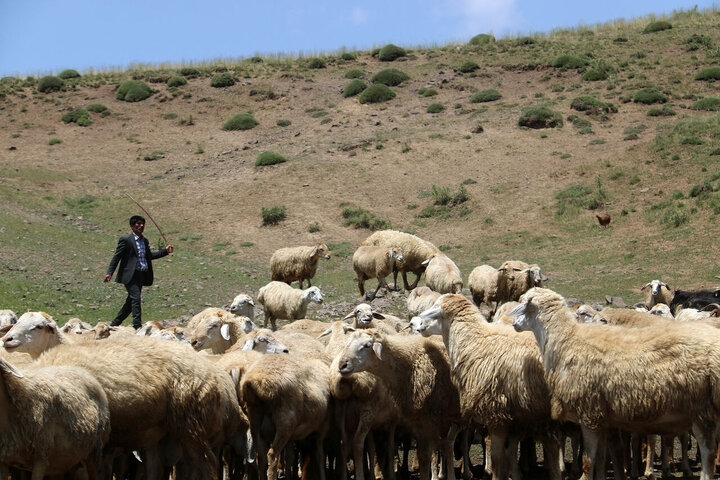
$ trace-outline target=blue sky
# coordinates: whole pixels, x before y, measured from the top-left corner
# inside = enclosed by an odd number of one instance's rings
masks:
[[[82,71],[125,68],[133,64],[175,64],[247,57],[255,54],[335,52],[341,48],[366,49],[391,42],[402,46],[439,45],[455,41],[465,41],[475,34],[491,32],[497,37],[548,31],[560,27],[573,27],[583,24],[591,25],[621,18],[630,19],[635,17],[690,9],[697,5],[700,10],[716,6],[713,1],[647,0],[607,0],[602,2],[550,0],[366,0],[362,2],[347,0],[322,1],[254,0],[173,0],[123,0],[112,2],[103,0],[0,0],[0,75],[45,75],[70,67]]]

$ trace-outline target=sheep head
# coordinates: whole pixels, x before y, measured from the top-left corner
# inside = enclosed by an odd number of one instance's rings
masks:
[[[39,356],[42,352],[55,345],[61,343],[59,330],[53,319],[47,314],[43,312],[27,312],[20,317],[17,322],[1,339],[4,348],[9,351],[16,351],[29,353],[34,357]]]
[[[234,314],[245,314],[253,311],[254,305],[253,299],[249,295],[245,294],[240,294],[235,297],[233,301],[229,307],[229,311]]]
[[[269,354],[275,354],[288,353],[289,351],[288,347],[275,337],[270,329],[256,329],[245,336],[242,350],[247,351],[253,350],[260,353]]]
[[[343,376],[367,370],[371,364],[377,360],[382,360],[382,339],[381,335],[376,333],[371,335],[365,331],[356,331],[351,334],[339,356],[338,365],[338,372]]]
[[[404,263],[404,256],[402,250],[399,248],[393,248],[388,251],[388,255],[390,259],[394,261],[394,265],[398,266],[402,266]]]
[[[313,286],[303,291],[303,300],[307,303],[313,301],[319,304],[323,304],[323,296],[319,288],[315,286]]]
[[[318,243],[315,247],[311,253],[310,256],[311,259],[318,258],[322,257],[326,259],[331,259],[331,254],[326,244],[322,243]]]
[[[198,326],[191,338],[190,344],[197,352],[206,349],[211,349],[220,343],[224,340],[226,341],[230,340],[230,325],[220,317],[216,317]]]
[[[555,292],[551,290],[538,287],[534,287],[527,292],[521,297],[520,304],[507,314],[509,316],[514,317],[513,326],[517,331],[533,331],[538,339],[541,331],[545,332],[541,321],[551,317],[555,313],[561,310],[567,310],[563,297]],[[542,350],[544,344],[539,341]]]

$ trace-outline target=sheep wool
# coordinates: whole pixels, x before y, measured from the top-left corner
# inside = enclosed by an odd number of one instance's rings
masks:
[[[443,254],[436,254],[427,264],[425,275],[426,285],[434,291],[441,293],[461,293],[463,286],[462,274],[456,264],[450,258]]]
[[[272,325],[272,329],[276,331],[276,319],[285,319],[292,320],[304,318],[306,316],[308,304],[312,301],[322,303],[323,299],[322,295],[318,287],[313,287],[303,290],[294,288],[283,282],[273,281],[260,288],[257,299],[264,307],[265,318],[264,327],[267,327],[268,322]]]
[[[299,281],[299,288],[303,288],[303,281],[307,279],[308,287],[311,286],[310,280],[314,277],[318,264],[320,258],[331,259],[331,254],[327,246],[323,242],[312,246],[303,246],[284,248],[276,250],[273,254],[270,261],[271,281],[281,281],[289,284],[295,281]]]

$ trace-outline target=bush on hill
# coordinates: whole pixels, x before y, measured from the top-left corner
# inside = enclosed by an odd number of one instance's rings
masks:
[[[130,81],[126,81],[120,84],[116,93],[116,99],[128,102],[137,102],[149,98],[152,92],[148,84],[142,81],[136,80],[132,80]]]
[[[578,111],[583,111],[589,114],[612,113],[617,113],[617,108],[611,103],[603,102],[592,96],[581,96],[574,99],[571,103],[571,108]]]
[[[387,86],[381,83],[368,86],[359,96],[359,101],[361,104],[370,103],[379,103],[390,100],[396,96],[395,92],[393,91]]]
[[[255,162],[255,166],[266,166],[273,165],[286,162],[288,160],[283,156],[274,152],[261,152],[258,156]]]
[[[248,130],[254,128],[258,123],[251,113],[245,113],[243,114],[239,114],[234,116],[228,120],[223,124],[222,129],[227,131],[242,130]]]
[[[720,67],[709,67],[711,68],[706,68],[697,72],[695,76],[694,75],[694,80],[698,80],[711,81],[720,80]]]
[[[471,38],[468,43],[471,45],[483,45],[491,43],[495,41],[495,37],[490,34],[486,34],[482,33],[484,34],[479,34]]]
[[[635,93],[632,100],[636,103],[649,104],[659,103],[663,103],[667,102],[667,96],[662,93],[656,89],[651,87],[647,87]]]
[[[263,221],[263,226],[274,225],[286,219],[286,206],[274,206],[269,208],[261,207],[261,214]]]
[[[200,75],[200,70],[194,67],[184,67],[179,70],[180,75],[181,75],[187,78],[194,78]]]
[[[407,56],[406,50],[393,44],[388,44],[380,49],[378,53],[378,59],[381,61],[387,62],[396,60],[398,58]]]
[[[436,114],[436,113],[440,113],[444,110],[444,106],[442,104],[438,103],[431,103],[427,108],[427,113]]]
[[[178,87],[186,85],[188,83],[185,77],[181,76],[177,75],[179,76],[173,76],[168,79],[167,84],[168,87]]]
[[[89,119],[89,115],[87,109],[77,109],[70,112],[63,114],[61,118],[64,123],[75,123],[81,126],[88,126],[92,123]]]
[[[61,71],[57,76],[61,79],[65,80],[74,78],[78,78],[81,76],[80,73],[73,69],[68,69]]]
[[[459,70],[462,73],[470,73],[475,71],[479,69],[480,67],[477,62],[471,61],[465,61],[464,63],[460,65]]]
[[[588,70],[583,74],[582,79],[584,81],[597,81],[604,80],[608,78],[608,74],[606,71],[592,68]]]
[[[55,76],[46,76],[39,79],[37,88],[39,92],[46,93],[61,90],[64,84],[63,80]]]
[[[357,58],[355,54],[351,52],[343,52],[340,57],[342,60],[349,61],[356,60],[356,58]]]
[[[562,115],[546,106],[534,106],[530,107],[524,108],[517,125],[535,129],[548,128],[562,127],[563,125]]]
[[[650,33],[662,31],[672,29],[672,25],[666,21],[655,21],[648,24],[643,31],[643,33]]]
[[[470,103],[481,103],[494,101],[503,97],[500,92],[494,89],[487,89],[473,94],[470,98]]]
[[[326,63],[323,59],[316,57],[310,59],[308,63],[308,67],[312,69],[319,69],[326,68]]]
[[[108,109],[104,104],[98,103],[94,103],[90,104],[86,107],[89,112],[98,113],[102,113],[107,111]]]
[[[354,96],[359,94],[367,88],[367,84],[363,81],[359,79],[354,79],[345,86],[343,90],[343,97],[346,98]]]
[[[711,111],[716,111],[720,110],[720,98],[716,97],[705,97],[707,98],[700,99],[695,102],[689,107],[694,110]]]
[[[217,88],[222,88],[232,86],[236,84],[235,80],[231,74],[226,72],[224,73],[220,73],[216,74],[211,77],[210,86]]]
[[[400,84],[405,81],[409,80],[409,75],[399,70],[392,68],[382,70],[374,75],[371,79],[373,83],[379,84],[383,84],[387,86],[396,86]]]
[[[589,63],[587,59],[577,56],[568,54],[564,54],[555,59],[550,65],[555,68],[572,69],[578,69],[583,68]]]
[[[364,76],[365,75],[363,71],[359,69],[350,69],[352,70],[348,70],[345,74],[345,78],[350,79],[360,78]]]

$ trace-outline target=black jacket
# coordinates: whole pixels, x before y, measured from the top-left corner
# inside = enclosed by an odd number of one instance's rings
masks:
[[[138,263],[138,250],[133,233],[120,237],[115,253],[111,259],[107,274],[112,275],[119,263],[118,273],[116,277],[116,282],[124,284],[130,283]],[[145,273],[143,284],[145,287],[153,284],[153,277],[152,260],[166,256],[169,252],[165,248],[151,252],[148,239],[144,237],[142,239],[145,245],[146,260],[148,265],[148,269]]]

